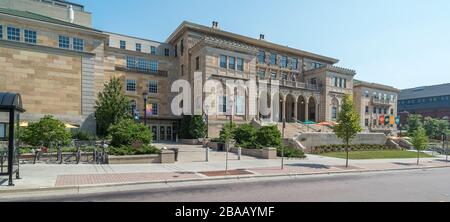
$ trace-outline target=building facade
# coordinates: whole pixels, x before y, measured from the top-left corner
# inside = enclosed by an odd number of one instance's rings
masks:
[[[396,129],[395,119],[397,116],[397,103],[399,90],[389,86],[357,80],[355,79],[353,89],[353,98],[356,109],[360,114],[361,124],[366,132],[378,132],[392,131]]]
[[[402,117],[402,125],[406,125],[407,117],[411,114],[419,114],[425,117],[430,117],[440,119],[449,119],[450,115],[450,84],[441,84],[443,85],[438,85],[421,87],[409,89],[401,90],[398,101],[399,113]]]
[[[205,26],[183,21],[164,43],[98,30],[92,28],[91,13],[85,11],[82,5],[56,0],[0,0],[0,91],[10,91],[22,94],[23,103],[27,110],[23,117],[24,121],[35,121],[45,115],[52,115],[66,122],[79,126],[85,130],[95,131],[95,99],[105,84],[112,76],[122,80],[124,92],[136,105],[136,114],[153,130],[154,141],[167,141],[176,139],[180,115],[173,114],[171,102],[178,94],[171,92],[172,83],[178,80],[185,80],[190,83],[194,82],[195,73],[202,73],[202,82],[214,79],[225,85],[226,80],[241,80],[247,82],[253,79],[259,84],[277,85],[280,91],[263,90],[236,95],[232,98],[221,95],[214,98],[209,109],[214,109],[214,114],[209,116],[210,128],[210,136],[217,136],[223,122],[229,118],[226,114],[228,105],[233,104],[233,120],[239,123],[258,121],[281,122],[284,118],[288,122],[331,122],[337,120],[337,114],[344,95],[353,93],[355,71],[337,66],[337,59],[271,43],[262,35],[257,38],[252,38],[221,30],[217,21],[211,26]],[[265,101],[270,107],[280,106],[280,113],[251,114],[249,110],[254,109],[259,111]],[[201,91],[203,101],[209,97],[211,93]],[[191,100],[196,102],[195,94],[192,88]],[[251,102],[252,98],[259,98],[255,103]],[[184,100],[178,107],[184,107]]]

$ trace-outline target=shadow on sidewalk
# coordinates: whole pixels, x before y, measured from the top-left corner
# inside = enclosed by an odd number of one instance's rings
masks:
[[[330,166],[325,165],[321,164],[308,164],[300,163],[297,163],[293,164],[286,164],[286,166],[301,167],[309,168],[314,169],[330,169]]]

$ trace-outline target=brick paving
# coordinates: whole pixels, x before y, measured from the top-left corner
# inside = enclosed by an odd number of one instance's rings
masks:
[[[201,177],[194,173],[175,172],[177,173],[130,173],[96,174],[91,174],[69,175],[58,175],[56,180],[55,187],[69,186],[88,185],[110,184],[127,183],[140,182],[161,181],[165,181],[185,179],[193,179]]]

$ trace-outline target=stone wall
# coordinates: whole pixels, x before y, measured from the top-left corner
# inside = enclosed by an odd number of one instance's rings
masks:
[[[342,140],[338,138],[334,133],[303,133],[298,135],[296,139],[298,141],[304,146],[308,148],[324,145],[335,144],[343,144]],[[377,144],[382,145],[386,144],[387,138],[385,134],[379,133],[362,133],[358,134],[352,142],[352,144]]]

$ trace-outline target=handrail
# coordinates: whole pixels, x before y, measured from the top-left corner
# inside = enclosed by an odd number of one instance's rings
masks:
[[[298,120],[294,118],[292,118],[296,123],[301,124],[301,125],[306,127],[307,129],[311,129],[311,130],[316,132],[320,132],[320,131],[314,128],[313,128],[310,126],[306,124],[305,124],[299,120]]]

